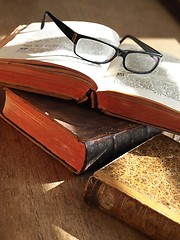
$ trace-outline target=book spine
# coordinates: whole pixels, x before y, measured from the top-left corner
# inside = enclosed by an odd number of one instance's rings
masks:
[[[93,169],[101,167],[113,160],[117,157],[132,149],[133,148],[159,133],[161,132],[156,128],[149,126],[131,124],[133,125],[123,130],[114,129],[114,133],[111,134],[107,133],[107,136],[103,137],[100,136],[98,139],[92,140],[85,143],[86,145],[86,160],[84,164],[83,171],[87,169],[91,166],[93,166]]]
[[[111,215],[116,217],[131,226],[139,230],[153,239],[162,240],[180,240],[180,228],[179,224],[169,219],[163,215],[148,207],[144,205],[136,199],[132,198],[124,193],[92,176],[89,179],[85,189],[84,198],[87,203],[96,207],[102,210]]]

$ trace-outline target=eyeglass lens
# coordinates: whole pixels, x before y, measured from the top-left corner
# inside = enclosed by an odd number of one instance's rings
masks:
[[[82,38],[80,39],[79,39],[75,47],[75,53],[79,56],[89,61],[100,63],[102,63],[112,59],[116,52],[114,48],[108,45],[98,41],[91,39],[86,38]]]
[[[125,61],[124,63],[126,68],[131,71],[138,72],[148,72],[152,70],[156,66],[158,62],[158,58],[147,53],[143,53],[139,52],[137,53],[130,53],[126,55]]]

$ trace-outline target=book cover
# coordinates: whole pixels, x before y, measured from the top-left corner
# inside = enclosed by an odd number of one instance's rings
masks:
[[[66,99],[73,99],[79,102],[83,102],[90,98],[92,102],[92,107],[97,107],[107,114],[144,124],[152,125],[164,130],[180,133],[180,90],[179,86],[180,64],[179,58],[171,54],[164,52],[169,48],[160,42],[156,46],[163,50],[163,56],[159,64],[155,70],[147,74],[138,74],[127,71],[123,65],[124,61],[120,56],[110,62],[105,64],[97,64],[83,60],[74,53],[74,45],[55,24],[54,22],[47,22],[43,29],[40,29],[41,23],[39,22],[18,28],[2,42],[0,50],[0,85],[54,96]],[[132,41],[120,44],[120,36],[113,30],[103,25],[95,23],[69,21],[65,24],[75,31],[102,40],[115,46],[126,52],[128,50],[139,50],[139,47]],[[173,49],[171,47],[171,52],[176,52],[176,56],[179,56],[180,50],[180,44],[175,40],[169,40]]]
[[[97,171],[90,178],[87,184],[84,197],[86,202],[97,207],[106,212],[116,217],[146,234],[153,239],[164,240],[176,240],[180,239],[180,155],[180,143],[162,134],[159,134],[126,153],[104,167]]]
[[[90,108],[85,105],[48,96],[26,92],[18,90],[5,89],[5,101],[2,113],[2,117],[49,152],[77,174],[86,170],[92,165],[104,164],[153,136],[159,132],[156,128],[150,127],[111,117]]]

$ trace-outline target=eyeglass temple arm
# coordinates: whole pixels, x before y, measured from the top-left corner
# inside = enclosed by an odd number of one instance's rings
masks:
[[[54,16],[48,11],[46,11],[43,16],[41,24],[41,29],[43,29],[45,24],[46,15],[48,15],[54,22],[65,35],[73,42],[74,42],[74,37],[77,36],[77,33],[75,32],[61,21]]]
[[[136,42],[139,46],[147,52],[151,52],[160,54],[161,57],[162,55],[162,54],[153,48],[141,41],[135,37],[131,35],[127,35],[125,36],[120,40],[120,44],[127,38],[129,38]]]

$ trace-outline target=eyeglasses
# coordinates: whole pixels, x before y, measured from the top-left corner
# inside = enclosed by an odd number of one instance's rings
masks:
[[[41,29],[43,29],[45,24],[46,15],[48,15],[65,35],[74,43],[74,52],[77,56],[86,61],[98,64],[104,64],[110,62],[115,58],[119,56],[123,58],[123,65],[125,69],[131,72],[136,73],[143,74],[152,72],[158,65],[162,54],[156,50],[146,44],[133,36],[129,35],[124,36],[120,41],[121,45],[125,39],[129,38],[135,42],[135,43],[141,47],[142,51],[130,50],[123,50],[111,44],[96,38],[80,34],[74,31],[69,27],[50,13],[48,10],[44,14],[41,25]]]

